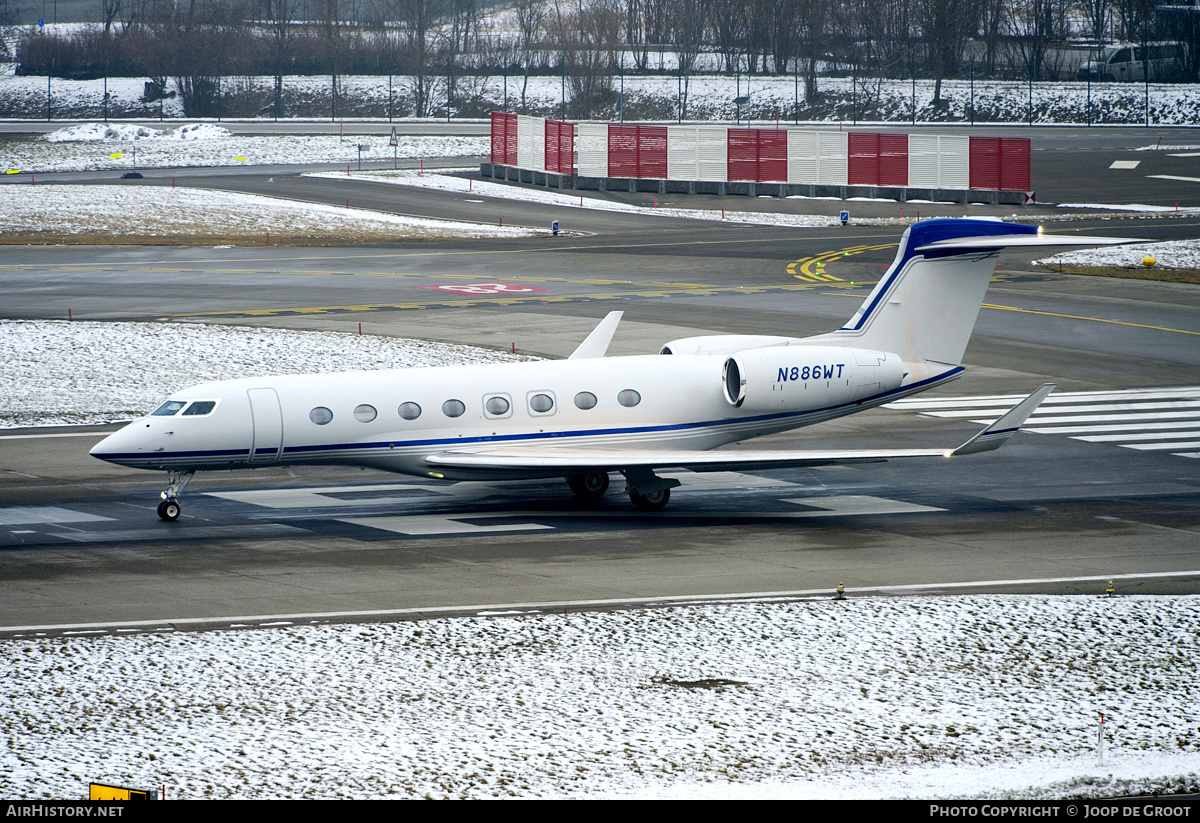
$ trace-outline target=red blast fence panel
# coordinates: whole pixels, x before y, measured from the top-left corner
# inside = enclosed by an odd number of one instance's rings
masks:
[[[666,179],[667,174],[667,127],[624,126],[609,124],[609,173],[610,177]]]
[[[908,182],[908,134],[874,133],[849,133],[848,138],[848,185],[875,185],[906,186]]]
[[[574,127],[572,123],[552,120],[547,119],[545,126],[545,167],[547,171],[570,175],[574,173]]]
[[[969,145],[970,160],[969,185],[971,189],[1007,190],[1012,191],[1029,191],[1031,187],[1030,158],[1031,143],[1029,138],[1012,138],[978,137],[972,136]]]
[[[729,128],[727,134],[727,179],[731,181],[787,182],[787,130],[755,129],[741,129]]]

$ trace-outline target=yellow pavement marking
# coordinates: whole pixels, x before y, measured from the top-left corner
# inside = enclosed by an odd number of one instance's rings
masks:
[[[725,293],[753,294],[774,291],[802,291],[815,288],[817,284],[794,284],[726,287],[690,285],[686,288],[677,288],[565,295],[542,295],[494,297],[371,304],[255,309],[178,313],[169,316],[176,317],[243,316],[270,316],[292,314],[342,313],[433,308],[465,308],[488,305],[515,305],[529,303],[554,303],[581,300],[614,300],[634,297],[663,298],[674,296],[708,296]]]
[[[831,262],[847,256],[864,252],[895,247],[897,243],[889,243],[878,245],[858,245],[825,252],[797,260],[787,266],[787,272],[797,279],[813,282],[844,282],[839,278],[828,273],[823,270],[827,262]]]
[[[1025,309],[1015,307],[984,303],[982,308],[1047,316],[1125,326],[1129,327],[1146,329],[1200,336],[1200,331],[1191,331],[1153,325],[1135,323],[1101,318],[1073,315],[1062,313]]]

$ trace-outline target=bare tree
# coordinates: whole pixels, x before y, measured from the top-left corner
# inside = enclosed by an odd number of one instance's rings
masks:
[[[816,99],[818,93],[817,84],[817,63],[823,54],[830,14],[830,0],[800,0],[797,12],[797,36],[799,53],[804,62],[805,80],[805,101],[811,103]]]
[[[973,4],[957,0],[922,0],[920,7],[922,38],[927,50],[927,60],[935,78],[933,106],[941,105],[942,80],[957,74],[967,38],[977,30],[978,20]]]
[[[552,22],[553,37],[559,54],[560,68],[571,88],[571,114],[583,118],[591,117],[612,101],[613,73],[616,62],[616,52],[619,47],[622,16],[618,8],[612,0],[568,0],[555,0],[555,10]]]
[[[259,0],[260,23],[257,30],[268,46],[274,71],[273,107],[275,118],[283,116],[283,106],[282,101],[285,70],[294,33],[301,0]]]
[[[1031,81],[1042,80],[1047,72],[1047,59],[1051,44],[1066,39],[1067,30],[1066,9],[1064,0],[1013,0],[1010,10],[1011,16],[1011,28],[1014,33],[1011,44],[1024,66]]]
[[[519,49],[523,71],[520,106],[522,111],[526,111],[526,96],[530,69],[534,61],[534,56],[541,47],[549,12],[545,0],[517,0],[514,8],[519,32]]]
[[[668,10],[670,18],[674,20],[673,30],[673,43],[677,56],[680,91],[679,100],[679,120],[687,119],[689,80],[694,71],[699,54],[704,42],[711,6],[709,0],[672,0]]]
[[[430,111],[433,81],[429,73],[430,66],[434,53],[433,37],[437,24],[444,15],[444,3],[440,0],[398,0],[397,7],[398,18],[404,29],[404,36],[407,68],[411,76],[414,116],[425,117]]]

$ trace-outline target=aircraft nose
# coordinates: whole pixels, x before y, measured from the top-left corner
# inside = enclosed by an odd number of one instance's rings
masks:
[[[136,441],[136,423],[127,426],[107,436],[94,446],[89,452],[91,456],[108,462],[121,463],[123,458],[135,457],[141,450]]]

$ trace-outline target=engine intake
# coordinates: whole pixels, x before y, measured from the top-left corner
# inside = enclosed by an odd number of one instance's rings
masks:
[[[784,346],[748,350],[729,356],[723,366],[723,390],[726,401],[734,407],[758,413],[801,411],[860,401],[900,387],[908,371],[898,354],[851,348],[807,346]]]

